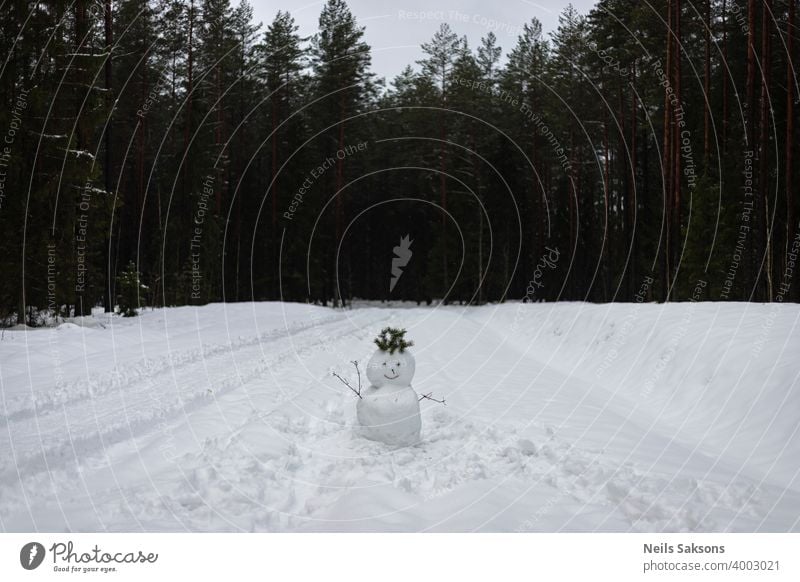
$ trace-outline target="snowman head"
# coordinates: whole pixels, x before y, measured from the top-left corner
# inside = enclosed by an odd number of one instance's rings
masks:
[[[415,361],[413,356],[406,350],[414,344],[403,339],[407,330],[388,327],[383,329],[375,340],[378,350],[374,353],[367,366],[367,377],[373,386],[378,387],[386,385],[406,386],[410,384],[415,371]]]
[[[392,353],[378,349],[371,358],[367,366],[367,378],[373,386],[378,387],[387,385],[406,386],[410,384],[415,372],[415,360],[409,351],[396,351]]]

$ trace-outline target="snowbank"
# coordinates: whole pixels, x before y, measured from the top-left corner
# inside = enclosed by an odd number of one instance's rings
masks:
[[[0,352],[0,525],[4,530],[293,531],[563,531],[800,531],[800,439],[798,433],[799,307],[791,305],[707,304],[645,305],[511,304],[479,307],[366,307],[343,311],[298,304],[259,303],[149,310],[138,318],[108,318],[106,327],[65,326],[43,330],[5,331]],[[404,326],[415,343],[415,390],[445,398],[448,406],[422,401],[422,443],[399,451],[357,436],[354,398],[330,373],[353,374],[351,359],[365,364],[373,351],[372,338],[385,325]]]

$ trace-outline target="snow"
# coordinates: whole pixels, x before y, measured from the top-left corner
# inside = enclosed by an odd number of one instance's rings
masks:
[[[96,157],[90,151],[86,150],[70,149],[66,149],[65,152],[73,154],[79,157],[85,156],[91,158],[89,159],[93,159]]]
[[[421,421],[420,414],[419,397],[411,385],[416,369],[415,359],[409,350],[390,352],[377,349],[368,362],[366,372],[370,385],[360,392],[356,408],[359,427],[358,434],[368,439],[381,442],[392,447],[404,447],[416,445],[420,442]]]
[[[360,428],[358,434],[368,439],[378,441],[393,447],[408,447],[420,443],[421,420],[420,415],[419,397],[410,385],[402,386],[389,384],[379,387],[372,385],[363,390],[357,404],[357,417]]]
[[[60,324],[59,328],[6,330],[0,343],[0,530],[20,531],[800,531],[799,306],[713,303],[607,305],[516,303],[478,307],[396,305],[382,309],[366,302],[346,311],[301,304],[255,303],[146,310],[136,319],[105,315],[102,325],[88,325],[92,318]],[[408,328],[416,359],[415,389],[446,399],[447,407],[423,400],[421,443],[396,449],[361,437],[356,429],[357,397],[331,375],[352,372],[349,361],[366,362],[373,353],[375,333],[387,325]]]
[[[367,364],[367,378],[373,386],[379,387],[391,385],[401,387],[410,386],[416,370],[416,361],[409,349],[402,352],[398,350],[392,353],[377,348]]]

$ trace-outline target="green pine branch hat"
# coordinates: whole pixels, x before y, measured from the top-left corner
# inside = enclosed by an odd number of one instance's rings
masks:
[[[374,342],[380,350],[392,354],[396,351],[402,353],[408,348],[413,346],[413,342],[403,339],[408,330],[397,328],[387,327],[382,329],[379,335],[375,338]]]

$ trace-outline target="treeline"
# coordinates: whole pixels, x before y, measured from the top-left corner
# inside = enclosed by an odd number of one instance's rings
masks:
[[[796,258],[799,242],[795,149],[798,103],[796,0],[722,0],[634,2],[603,0],[585,17],[568,6],[553,33],[545,36],[537,19],[525,24],[514,46],[502,47],[491,32],[474,48],[445,23],[422,48],[424,56],[388,83],[374,75],[363,30],[343,0],[327,0],[315,36],[302,38],[290,13],[280,11],[266,27],[254,24],[252,7],[223,0],[78,0],[43,3],[7,2],[0,14],[3,107],[0,111],[0,253],[0,309],[7,322],[34,309],[86,313],[92,306],[134,302],[151,305],[277,299],[343,304],[354,297],[481,302],[507,299],[618,301],[719,300],[798,301]]]

